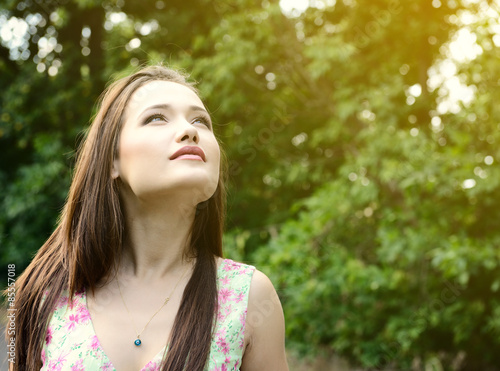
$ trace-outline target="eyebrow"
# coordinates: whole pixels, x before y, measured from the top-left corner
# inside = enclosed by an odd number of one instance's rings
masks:
[[[158,105],[154,105],[147,108],[141,113],[141,116],[145,112],[149,110],[158,109],[162,109],[167,110],[172,108],[173,107],[169,104],[156,104]],[[202,111],[208,114],[208,112],[202,107],[195,105],[191,105],[187,108],[191,111]]]

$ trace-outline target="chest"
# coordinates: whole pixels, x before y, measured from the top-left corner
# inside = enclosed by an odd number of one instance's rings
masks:
[[[89,295],[85,298],[91,319],[92,326],[101,348],[115,369],[119,371],[132,371],[143,370],[148,365],[160,364],[168,340],[171,332],[181,299],[180,293],[172,295],[168,302],[164,304],[165,298],[146,290],[127,291],[128,296],[124,297],[113,288],[106,288],[96,292],[95,296]],[[142,342],[138,347],[133,343],[138,339]]]
[[[48,329],[42,352],[43,371],[58,369],[70,369],[74,370],[95,369],[115,371],[159,371],[162,358],[180,303],[182,293],[172,296],[168,304],[162,307],[164,299],[140,290],[135,292],[128,290],[122,299],[117,289],[95,291],[95,296],[78,293],[72,303],[63,293],[54,311]],[[246,315],[249,283],[252,271],[247,268],[248,273],[235,275],[232,279],[226,275],[219,278],[219,303],[209,357],[205,370],[239,370],[249,335],[246,331]],[[142,342],[140,348],[133,345],[139,331]]]

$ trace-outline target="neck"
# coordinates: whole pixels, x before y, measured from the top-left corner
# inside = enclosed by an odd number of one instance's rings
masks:
[[[185,259],[189,248],[191,227],[195,218],[196,206],[186,207],[187,203],[176,200],[165,200],[148,203],[135,200],[133,203],[124,201],[126,237],[124,243],[122,256],[119,268],[128,275],[133,275],[136,279],[149,281],[163,278],[189,263]]]

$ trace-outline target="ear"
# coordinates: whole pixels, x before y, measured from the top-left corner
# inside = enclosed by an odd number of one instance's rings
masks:
[[[114,159],[111,171],[111,176],[113,180],[118,179],[120,175],[119,172],[119,161],[118,159]]]

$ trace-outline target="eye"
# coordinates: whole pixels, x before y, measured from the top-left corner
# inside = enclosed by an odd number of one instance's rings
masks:
[[[146,119],[144,123],[144,124],[148,124],[152,122],[166,122],[167,120],[165,116],[161,114],[157,113],[155,114],[153,114]]]
[[[208,127],[208,128],[212,128],[211,127],[210,121],[205,117],[201,116],[196,118],[191,122],[194,124],[202,124]]]

